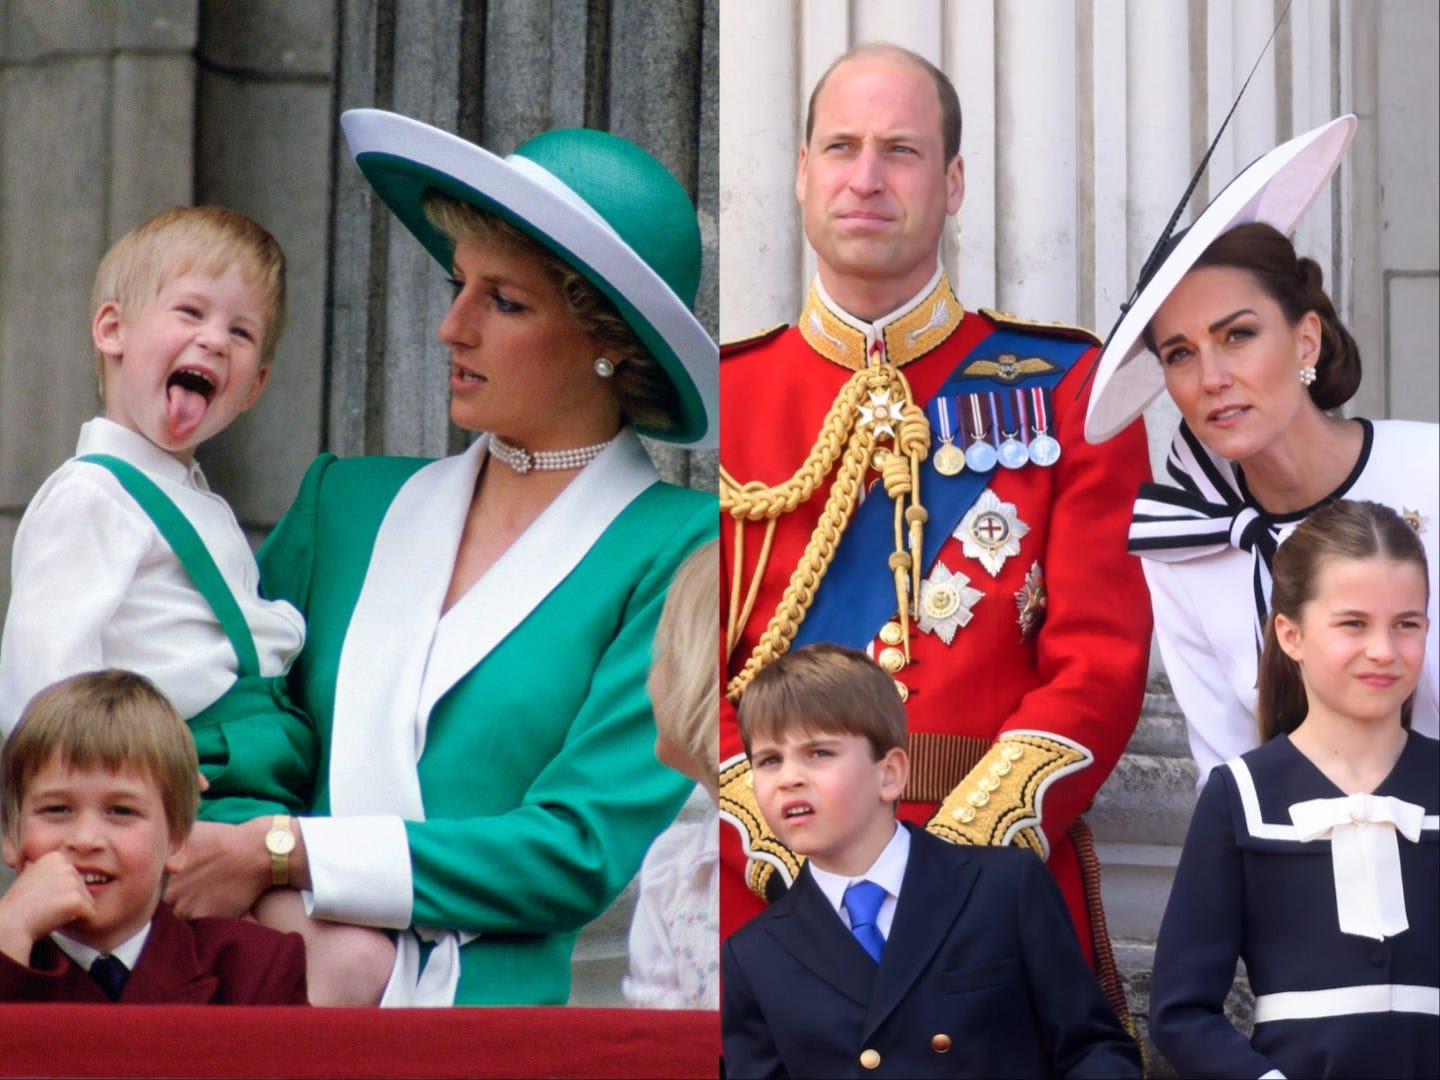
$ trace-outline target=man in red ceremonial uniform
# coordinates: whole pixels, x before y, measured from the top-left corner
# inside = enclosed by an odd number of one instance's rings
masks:
[[[756,809],[733,709],[750,677],[774,656],[815,639],[866,648],[893,677],[907,704],[912,765],[899,815],[957,843],[1024,845],[1044,857],[1061,886],[1087,957],[1108,959],[1090,838],[1079,818],[1118,759],[1137,722],[1147,670],[1151,611],[1138,562],[1125,553],[1132,495],[1149,471],[1142,423],[1097,447],[1082,437],[1087,395],[1079,394],[1098,342],[1086,331],[964,308],[950,288],[937,254],[945,221],[960,208],[964,190],[958,99],[946,76],[918,56],[890,45],[854,48],[831,67],[812,95],[795,187],[819,269],[798,325],[730,346],[722,352],[722,527],[728,666],[721,730],[722,932],[728,934],[786,888],[800,864],[770,833]]]

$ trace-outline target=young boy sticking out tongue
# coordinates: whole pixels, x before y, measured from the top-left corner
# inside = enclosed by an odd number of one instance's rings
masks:
[[[137,672],[155,684],[189,725],[208,784],[200,820],[236,824],[274,815],[272,835],[293,831],[290,815],[307,810],[318,756],[314,725],[285,699],[283,679],[305,640],[304,620],[291,604],[261,599],[256,561],[230,504],[211,491],[194,457],[198,447],[255,404],[266,384],[285,315],[285,257],[272,235],[246,216],[215,206],[163,210],[122,237],[103,258],[95,281],[92,326],[103,412],[82,426],[76,454],[45,481],[26,510],[14,542],[11,601],[0,646],[0,733],[9,734],[36,693],[65,677],[109,667]],[[345,926],[361,939],[331,950],[315,939],[313,926],[297,910],[282,928],[302,930],[310,951],[310,990],[315,1003],[360,1004],[377,1002],[394,950],[383,935]],[[277,840],[273,864],[277,886],[286,884],[288,849]],[[334,971],[315,967],[327,954],[344,960]]]

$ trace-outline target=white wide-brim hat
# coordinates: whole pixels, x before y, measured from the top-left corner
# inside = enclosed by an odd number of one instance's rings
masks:
[[[430,222],[421,203],[426,191],[438,191],[497,215],[525,232],[579,271],[607,297],[657,361],[677,391],[678,411],[667,431],[636,427],[643,435],[700,449],[714,448],[718,440],[718,347],[691,312],[700,276],[701,242],[694,208],[684,190],[664,166],[637,145],[608,132],[579,128],[550,130],[529,140],[505,159],[443,130],[384,110],[360,109],[344,112],[340,124],[357,165],[383,201],[448,272],[452,271],[453,242]]]
[[[1228,230],[1243,224],[1263,222],[1288,235],[1324,189],[1349,146],[1357,124],[1355,115],[1344,115],[1274,148],[1247,167],[1208,205],[1152,273],[1107,340],[1097,366],[1086,419],[1085,436],[1092,443],[1101,443],[1128,426],[1165,387],[1159,358],[1145,346],[1143,334],[1160,306],[1209,245]]]

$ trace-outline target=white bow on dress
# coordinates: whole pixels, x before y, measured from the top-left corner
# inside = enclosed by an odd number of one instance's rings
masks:
[[[1395,797],[1356,793],[1347,796],[1309,800],[1291,805],[1289,812],[1303,842],[1330,839],[1340,931],[1381,940],[1408,930],[1398,844],[1399,834],[1411,842],[1419,842],[1425,809]]]

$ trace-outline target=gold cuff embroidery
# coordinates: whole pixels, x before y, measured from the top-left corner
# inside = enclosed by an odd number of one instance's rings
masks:
[[[1030,848],[1043,858],[1048,855],[1048,845],[1039,828],[1042,817],[1041,803],[1045,788],[1060,775],[1087,766],[1094,758],[1088,751],[1066,740],[1037,733],[1011,733],[1001,738],[958,785],[946,797],[926,826],[928,832],[956,843],[983,845],[1016,845]]]
[[[750,762],[742,756],[736,759],[721,771],[719,779],[719,810],[740,827],[747,859],[746,884],[762,901],[771,902],[792,884],[803,863],[803,858],[788,849],[770,829],[759,809],[754,790]]]

